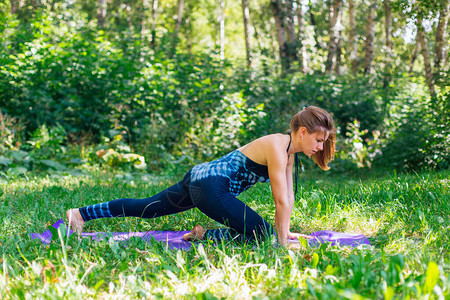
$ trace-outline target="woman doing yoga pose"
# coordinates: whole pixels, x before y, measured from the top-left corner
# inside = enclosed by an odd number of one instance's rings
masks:
[[[153,218],[178,213],[195,207],[211,218],[229,227],[220,229],[206,230],[198,225],[189,233],[183,237],[187,240],[213,239],[217,241],[235,239],[243,241],[261,240],[274,234],[274,230],[267,221],[236,197],[257,182],[270,182],[275,206],[275,227],[279,244],[286,245],[288,239],[294,239],[304,235],[290,232],[290,217],[292,213],[294,201],[292,170],[297,153],[301,152],[310,157],[324,170],[329,169],[328,164],[334,157],[335,149],[335,128],[333,120],[329,113],[318,107],[310,106],[296,114],[290,121],[291,134],[271,134],[257,139],[212,162],[204,163],[193,167],[180,182],[151,197],[143,199],[119,199],[75,209],[68,210],[66,214],[70,225],[76,232],[80,233],[85,222],[94,219],[109,217],[132,217]]]

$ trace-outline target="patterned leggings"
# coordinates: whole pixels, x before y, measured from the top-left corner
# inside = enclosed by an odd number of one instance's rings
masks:
[[[191,183],[190,171],[188,172],[182,181],[151,197],[143,199],[119,199],[80,208],[81,215],[85,221],[108,217],[132,217],[153,218],[178,213],[196,207],[205,214],[216,221],[230,227],[206,231],[204,238],[219,241],[223,240],[249,241],[262,240],[274,234],[273,228],[258,214],[228,191],[228,184],[226,178],[219,176],[211,176]]]

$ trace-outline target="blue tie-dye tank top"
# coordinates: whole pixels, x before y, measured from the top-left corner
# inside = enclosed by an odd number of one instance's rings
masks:
[[[267,166],[259,164],[250,159],[238,150],[236,150],[218,159],[211,162],[201,164],[194,167],[191,172],[191,181],[193,182],[201,180],[208,177],[219,176],[228,179],[229,185],[229,192],[234,195],[238,195],[253,185],[257,182],[269,182],[268,168]]]

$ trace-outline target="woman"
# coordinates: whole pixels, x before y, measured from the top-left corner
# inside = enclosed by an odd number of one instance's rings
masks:
[[[272,228],[261,216],[235,197],[256,183],[270,181],[275,207],[275,227],[279,244],[286,245],[288,239],[295,239],[305,235],[290,232],[290,222],[294,201],[292,173],[294,158],[291,154],[302,152],[313,159],[323,170],[329,170],[328,163],[334,158],[335,148],[335,128],[333,120],[329,113],[317,107],[311,106],[296,114],[290,122],[291,134],[275,134],[264,136],[214,161],[195,166],[185,175],[183,180],[154,196],[144,199],[120,199],[76,209],[69,209],[66,214],[70,225],[76,232],[81,232],[84,222],[94,219],[108,217],[135,217],[152,218],[172,214],[196,207],[208,216],[230,228],[207,230],[198,225],[189,233],[184,236],[185,240],[213,239],[217,241],[232,239],[251,241],[264,239],[275,233]]]

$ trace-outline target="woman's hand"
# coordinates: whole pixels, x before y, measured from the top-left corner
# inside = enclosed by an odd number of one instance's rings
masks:
[[[298,240],[299,238],[312,239],[314,238],[311,236],[298,233],[289,232],[287,238],[290,239],[296,239]]]

